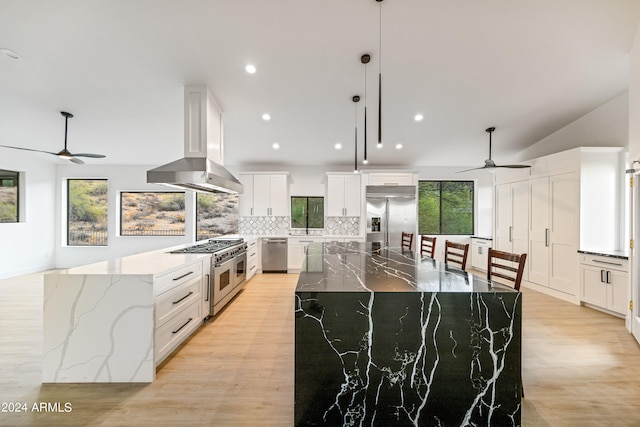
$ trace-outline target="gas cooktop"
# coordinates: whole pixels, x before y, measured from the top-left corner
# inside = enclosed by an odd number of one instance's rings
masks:
[[[173,253],[215,253],[223,250],[240,244],[244,242],[243,239],[211,239],[207,241],[207,242],[187,247],[170,252]]]

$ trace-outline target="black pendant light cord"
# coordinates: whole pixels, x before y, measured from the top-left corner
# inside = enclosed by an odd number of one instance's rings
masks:
[[[376,0],[379,4],[379,59],[379,82],[378,89],[379,93],[378,100],[378,144],[381,145],[382,143],[382,125],[381,127],[382,119],[382,94],[381,89],[382,85],[381,68],[382,57],[381,50],[382,27],[381,10],[381,2],[384,0]]]
[[[360,100],[360,96],[356,95],[352,97],[352,101],[354,102],[355,108],[355,123],[354,130],[355,128],[354,141],[354,172],[358,172],[357,157],[357,104]]]
[[[365,85],[364,90],[364,154],[363,163],[368,163],[367,154],[367,133],[368,135],[367,126],[367,65],[370,61],[371,57],[368,53],[361,56],[361,61],[363,65],[364,63],[365,69],[364,74],[365,76],[364,81]]]

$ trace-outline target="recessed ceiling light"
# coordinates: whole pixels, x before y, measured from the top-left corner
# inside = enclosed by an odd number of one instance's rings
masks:
[[[278,150],[280,147],[279,143],[275,142],[277,143],[273,143],[272,146],[273,149]]]
[[[395,145],[395,148],[399,150],[400,148],[401,150],[403,146],[402,145],[402,144],[399,143]]]
[[[414,120],[417,121],[422,121],[424,117],[423,116],[422,114],[417,114],[414,116]]]
[[[20,55],[13,51],[9,49],[5,48],[0,48],[0,53],[1,53],[8,58],[12,60],[19,60],[21,59]]]
[[[256,73],[256,67],[254,65],[250,64],[249,64],[245,66],[245,69],[247,73],[252,74]]]
[[[342,144],[340,143],[336,143],[334,146],[334,147],[336,150],[340,150],[342,148]]]
[[[264,121],[268,121],[272,118],[271,117],[268,113],[264,113],[262,116],[262,118]]]

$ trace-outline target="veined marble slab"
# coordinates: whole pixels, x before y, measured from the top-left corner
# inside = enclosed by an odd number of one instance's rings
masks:
[[[155,378],[154,349],[154,292],[152,275],[138,275],[46,274],[44,280],[43,382],[152,382]]]
[[[296,290],[295,325],[295,426],[412,426],[435,425],[457,426],[478,425],[521,425],[521,293],[514,290],[453,269],[433,260],[422,260],[412,252],[366,244],[326,244],[311,244]]]

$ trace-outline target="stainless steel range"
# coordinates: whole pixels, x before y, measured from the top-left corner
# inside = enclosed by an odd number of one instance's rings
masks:
[[[215,315],[243,288],[246,277],[246,258],[247,246],[243,239],[212,239],[203,243],[174,251],[170,253],[211,253],[211,271],[209,277],[209,289],[205,301],[210,301],[210,315]]]

